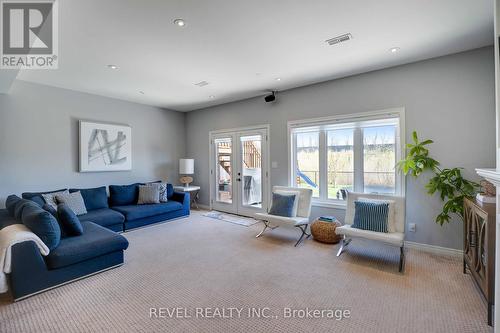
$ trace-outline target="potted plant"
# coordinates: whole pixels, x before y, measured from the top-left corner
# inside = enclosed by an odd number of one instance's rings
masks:
[[[398,169],[406,175],[410,174],[415,177],[419,177],[423,173],[428,171],[434,174],[425,187],[430,195],[437,193],[444,203],[442,211],[436,218],[436,223],[442,225],[446,222],[450,222],[452,214],[457,214],[463,221],[463,199],[466,197],[473,197],[478,191],[480,187],[478,183],[465,179],[462,175],[463,168],[458,167],[441,169],[439,162],[430,156],[427,146],[433,143],[432,139],[420,141],[415,130],[412,134],[413,143],[407,144],[406,149],[407,153],[406,158],[401,160],[397,164]]]

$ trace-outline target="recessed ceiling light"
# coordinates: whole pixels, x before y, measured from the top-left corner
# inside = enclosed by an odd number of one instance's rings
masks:
[[[181,27],[185,26],[186,22],[183,19],[179,18],[177,19],[175,19],[173,23],[178,26]]]
[[[392,53],[396,53],[400,51],[400,48],[398,47],[394,47],[388,50]]]
[[[118,70],[118,66],[116,65],[111,64],[107,65],[108,68],[116,70],[117,68]]]
[[[281,78],[277,78],[274,80],[278,81],[281,81]]]
[[[210,99],[214,99],[215,97],[215,95],[210,95],[209,97]]]

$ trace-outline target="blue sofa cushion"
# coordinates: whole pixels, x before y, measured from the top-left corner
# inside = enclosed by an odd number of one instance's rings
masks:
[[[40,207],[42,206],[46,203],[43,197],[42,198],[42,194],[45,194],[59,192],[67,190],[67,189],[63,188],[65,189],[53,190],[55,191],[37,192],[26,192],[22,193],[22,197],[23,199],[27,199],[36,202]]]
[[[86,214],[78,216],[78,217],[81,222],[88,221],[93,222],[101,226],[108,226],[117,224],[121,224],[125,221],[125,217],[120,213],[112,209],[106,208],[99,209],[90,211]]]
[[[101,187],[85,189],[69,189],[69,193],[80,191],[84,201],[87,211],[99,209],[104,208],[109,208],[108,203],[108,199],[105,185]]]
[[[58,221],[60,225],[62,232],[65,236],[77,236],[82,234],[83,232],[82,226],[79,219],[70,207],[66,204],[62,203],[57,206],[57,211]]]
[[[19,224],[19,222],[15,220],[16,219],[12,216],[10,214],[6,209],[0,209],[0,230],[3,229],[3,228],[13,224]]]
[[[51,251],[45,259],[49,269],[55,269],[78,263],[90,259],[114,252],[124,250],[128,247],[128,242],[126,238],[112,231],[91,222],[82,222],[83,234],[79,236],[69,237],[62,239],[59,245],[55,250]]]
[[[110,206],[118,206],[133,205],[137,204],[139,191],[139,183],[128,185],[109,185],[110,197]]]
[[[7,210],[12,217],[15,217],[15,207],[18,202],[22,200],[22,199],[15,195],[9,195],[6,200],[5,205]]]
[[[172,197],[174,193],[174,189],[172,184],[168,183],[167,186],[167,198],[170,200]]]
[[[129,221],[148,217],[162,214],[182,209],[184,207],[181,203],[174,201],[168,201],[170,202],[155,204],[138,205],[118,206],[112,208],[125,215],[126,220]]]
[[[51,251],[56,248],[59,244],[61,236],[61,231],[58,223],[54,216],[37,205],[33,203],[28,204],[27,203],[22,211],[22,222],[27,227],[42,240]]]

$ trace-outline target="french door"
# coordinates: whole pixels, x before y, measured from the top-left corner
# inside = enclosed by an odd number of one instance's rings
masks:
[[[210,166],[211,208],[217,210],[240,215],[251,216],[255,213],[267,211],[269,178],[268,163],[268,127],[258,128],[212,132],[210,136],[211,168]]]

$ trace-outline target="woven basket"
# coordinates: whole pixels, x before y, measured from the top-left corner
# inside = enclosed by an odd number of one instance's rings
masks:
[[[311,232],[313,236],[314,240],[324,243],[332,244],[336,244],[341,240],[341,236],[335,233],[336,227],[342,225],[338,222],[326,222],[317,220],[311,224]]]
[[[481,180],[480,183],[480,184],[482,188],[482,192],[487,196],[496,196],[496,187],[490,182],[485,180]]]

